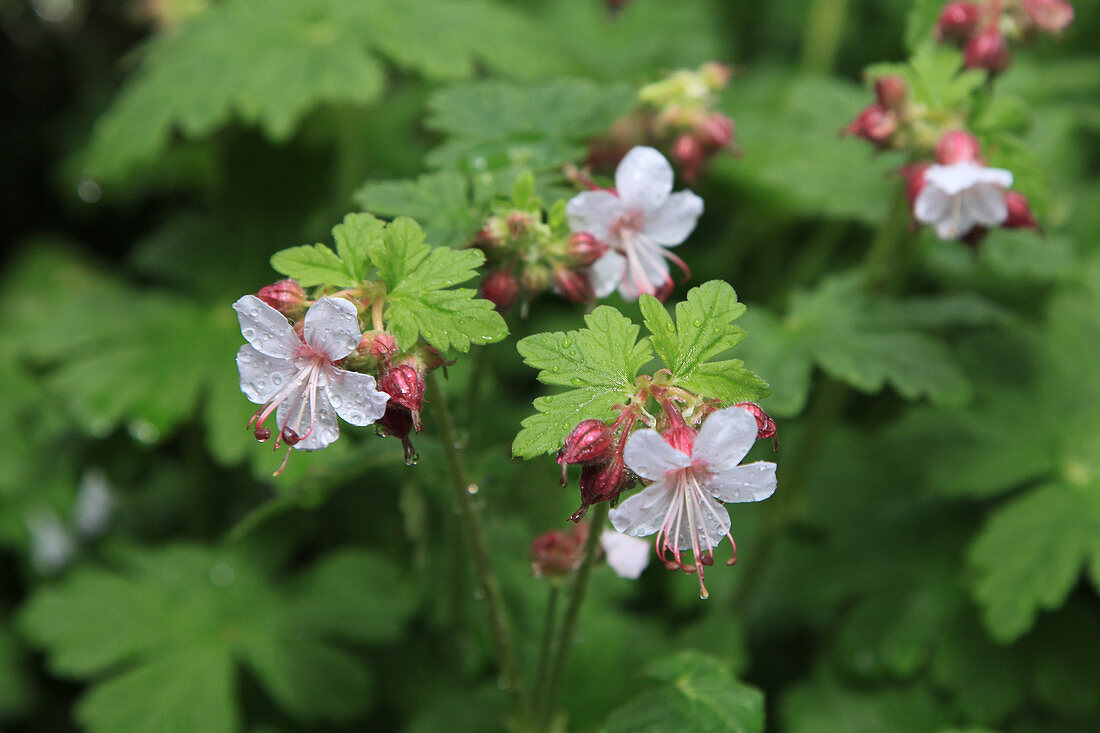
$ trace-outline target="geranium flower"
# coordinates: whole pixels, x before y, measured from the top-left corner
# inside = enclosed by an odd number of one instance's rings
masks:
[[[326,447],[339,437],[338,415],[350,424],[364,426],[377,421],[384,413],[388,395],[378,390],[374,376],[343,370],[333,365],[353,351],[360,343],[361,335],[355,305],[343,298],[322,298],[310,306],[306,314],[301,339],[283,315],[254,295],[245,295],[234,304],[243,335],[249,343],[241,347],[237,356],[241,390],[251,402],[263,405],[249,422],[259,440],[267,440],[271,431],[262,426],[273,411],[279,432],[275,445],[281,441],[300,450],[314,450]]]
[[[656,533],[655,546],[658,555],[670,569],[678,568],[699,574],[701,597],[707,597],[702,568],[713,563],[713,550],[724,537],[730,537],[734,555],[729,564],[736,560],[736,546],[730,533],[730,517],[722,502],[753,502],[768,499],[776,490],[776,465],[770,461],[738,465],[758,438],[758,424],[752,413],[740,407],[731,407],[712,413],[697,434],[688,428],[673,428],[664,436],[651,429],[637,431],[628,440],[624,454],[627,466],[637,474],[654,482],[612,510],[609,516],[616,530],[636,538]],[[691,549],[696,564],[684,565],[679,554]]]
[[[630,579],[637,579],[649,564],[650,556],[648,542],[640,539],[624,535],[605,528],[600,536],[599,543],[606,556],[607,564],[620,577]]]
[[[977,163],[968,161],[950,165],[931,165],[924,171],[922,188],[913,202],[913,215],[918,222],[932,225],[941,240],[959,239],[976,226],[994,227],[1003,223],[1009,215],[1005,198],[1007,189],[1012,185],[1013,175],[1009,170],[985,167]]]
[[[609,246],[609,250],[593,263],[590,272],[596,297],[604,297],[616,289],[626,298],[635,299],[642,293],[655,294],[669,289],[672,284],[666,259],[671,259],[687,272],[686,264],[666,249],[683,242],[693,230],[704,208],[702,199],[688,190],[672,193],[674,171],[667,160],[654,148],[641,146],[632,148],[618,165],[615,176],[616,192],[602,190],[582,192],[569,201],[565,212],[572,231],[588,233]]]

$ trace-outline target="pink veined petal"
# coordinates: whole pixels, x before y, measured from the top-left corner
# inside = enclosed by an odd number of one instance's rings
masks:
[[[262,404],[272,399],[295,375],[297,371],[291,360],[264,355],[248,343],[240,347],[236,359],[240,377],[240,389],[250,401],[257,404]]]
[[[648,565],[652,554],[652,549],[648,541],[629,536],[605,529],[601,534],[599,541],[607,559],[607,563],[618,576],[630,579],[637,579]]]
[[[624,298],[632,300],[637,299],[641,293],[655,294],[670,278],[668,264],[663,255],[663,248],[653,243],[643,234],[634,235],[625,245],[626,251],[626,270],[619,284],[619,291]]]
[[[324,355],[331,361],[336,361],[345,357],[357,347],[361,339],[361,334],[356,307],[349,301],[343,298],[333,298],[325,297],[311,305],[305,316],[304,333],[305,342],[314,350]]]
[[[707,487],[716,498],[728,503],[755,502],[767,499],[775,492],[777,486],[776,463],[762,461],[736,466],[723,472],[711,474],[705,481]]]
[[[623,213],[625,209],[622,201],[610,191],[584,191],[571,198],[566,207],[566,216],[571,232],[587,232],[597,239],[610,243],[610,227]]]
[[[253,295],[246,295],[237,300],[232,307],[237,313],[242,333],[245,339],[260,353],[275,358],[289,359],[302,344],[285,316]]]
[[[593,287],[594,293],[597,297],[605,297],[613,292],[621,284],[626,265],[626,259],[617,252],[610,250],[594,262],[589,271]]]
[[[326,388],[331,405],[338,415],[351,425],[364,426],[374,423],[383,416],[389,395],[377,389],[375,377],[332,367]]]
[[[968,209],[970,216],[976,223],[986,227],[998,226],[1007,219],[1008,213],[1004,190],[992,184],[979,184],[961,194],[964,199],[962,205]]]
[[[728,510],[714,498],[705,494],[689,496],[685,499],[694,503],[690,515],[686,510],[683,514],[678,537],[680,550],[691,549],[693,535],[698,538],[701,551],[715,548],[730,530],[731,522]]]
[[[711,414],[705,421],[694,443],[693,458],[706,464],[708,470],[713,473],[720,473],[738,465],[757,440],[758,426],[755,417],[748,411],[739,407],[729,407]]]
[[[636,146],[630,150],[618,165],[615,176],[616,190],[626,207],[641,209],[647,216],[665,203],[672,190],[674,173],[671,166],[661,153],[652,147]]]
[[[914,217],[918,222],[926,224],[936,224],[943,220],[947,214],[952,202],[951,197],[941,189],[935,186],[926,184],[914,201],[913,212]]]
[[[627,466],[641,477],[652,480],[662,479],[668,472],[685,468],[691,465],[693,459],[670,445],[654,430],[644,429],[633,433],[628,440],[624,452],[624,458]]]
[[[626,499],[609,512],[609,519],[618,532],[634,537],[643,537],[656,533],[662,526],[675,493],[666,480],[659,480],[643,490]]]
[[[650,240],[660,245],[668,247],[679,245],[691,234],[704,210],[703,200],[692,192],[686,190],[673,193],[664,204],[645,217],[643,232]]]
[[[339,427],[336,415],[323,388],[317,389],[316,419],[312,432],[306,437],[311,425],[311,395],[304,387],[301,393],[281,402],[276,411],[276,422],[280,430],[288,426],[302,439],[293,448],[300,450],[317,450],[326,447],[339,437]]]

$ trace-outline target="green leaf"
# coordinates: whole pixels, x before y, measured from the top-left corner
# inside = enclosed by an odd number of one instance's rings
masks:
[[[302,286],[307,287],[322,285],[344,287],[353,287],[359,284],[359,280],[353,276],[350,269],[333,250],[321,243],[311,245],[302,245],[285,249],[275,253],[271,258],[271,265],[277,272],[299,281]]]
[[[332,233],[338,255],[349,275],[357,283],[366,278],[370,265],[369,252],[373,244],[382,238],[384,223],[370,214],[347,214],[342,223],[333,228]]]
[[[572,331],[536,334],[520,340],[516,346],[527,365],[540,370],[537,379],[546,384],[574,387],[570,392],[535,399],[536,415],[526,418],[513,446],[513,455],[527,458],[559,449],[567,434],[583,419],[608,417],[613,405],[624,400],[632,389],[638,370],[653,357],[649,337],[638,340],[640,328],[610,306],[601,306],[585,317],[586,328]]]
[[[839,730],[848,733],[878,733],[883,730],[898,733],[925,733],[938,730],[948,722],[948,713],[926,688],[918,685],[904,687],[890,686],[878,689],[865,689],[844,686],[840,681],[820,673],[816,679],[797,688],[786,696],[781,709],[782,729],[791,733],[832,733]]]
[[[870,78],[877,78],[889,74],[901,76],[908,84],[912,101],[928,108],[934,114],[948,114],[960,111],[970,100],[971,95],[986,81],[987,73],[979,69],[964,69],[962,52],[933,42],[930,38],[917,46],[908,64],[876,64],[866,69],[865,75]]]
[[[763,696],[758,690],[736,680],[724,662],[698,652],[688,651],[673,657],[660,660],[649,665],[646,670],[649,676],[667,682],[666,686],[640,696],[613,712],[602,729],[607,733],[638,733],[683,730],[720,733],[761,733],[764,729],[764,711]]]
[[[483,345],[501,340],[507,335],[507,326],[490,301],[477,298],[475,290],[451,288],[476,276],[476,268],[485,261],[481,251],[434,248],[424,242],[424,233],[413,220],[401,217],[388,224],[381,240],[371,244],[370,255],[388,289],[387,306],[384,317],[400,348],[409,348],[420,337],[441,351],[453,348],[466,353],[472,344]]]
[[[558,79],[535,85],[524,86],[502,81],[484,81],[450,87],[434,94],[428,102],[429,114],[425,125],[447,137],[447,141],[428,155],[428,164],[438,167],[464,167],[471,170],[496,169],[517,165],[533,169],[551,168],[582,157],[590,138],[603,132],[633,104],[634,92],[628,85],[605,86],[585,81]]]
[[[234,117],[259,126],[275,141],[287,140],[306,113],[323,104],[361,105],[378,99],[385,85],[385,70],[373,50],[427,77],[449,79],[474,75],[478,59],[508,76],[531,78],[563,64],[552,35],[513,9],[482,0],[426,0],[415,3],[387,0],[366,3],[359,0],[232,0],[214,5],[172,33],[161,34],[146,50],[142,66],[95,127],[85,162],[88,176],[115,180],[162,155],[177,129],[190,139],[205,137]],[[485,43],[486,33],[494,34],[492,43]]]
[[[387,181],[369,181],[354,193],[355,201],[365,210],[380,216],[390,217],[407,216],[422,224],[428,240],[452,247],[458,247],[467,243],[483,224],[489,213],[488,198],[472,201],[468,178],[451,169],[423,175],[415,179]]]
[[[361,713],[369,702],[370,676],[360,657],[335,645],[335,639],[374,640],[392,638],[412,610],[413,599],[407,585],[398,580],[398,571],[383,560],[360,551],[331,555],[301,577],[287,580],[262,565],[253,554],[179,544],[158,550],[134,549],[116,553],[114,568],[81,567],[56,584],[36,591],[23,611],[19,622],[29,639],[46,650],[50,668],[60,675],[95,681],[77,710],[80,721],[92,731],[237,730],[236,668],[243,665],[253,670],[266,691],[289,713],[302,721],[345,721]],[[342,573],[342,583],[334,583],[336,573]],[[396,581],[380,587],[374,581]]]
[[[936,24],[944,6],[943,0],[916,0],[909,12],[906,19],[905,36],[905,47],[911,53],[931,41]]]
[[[1040,609],[1053,609],[1061,606],[1076,583],[1084,567],[1091,563],[1094,574],[1100,573],[1100,504],[1095,495],[1095,487],[1048,485],[1030,491],[1008,502],[993,513],[984,529],[975,539],[968,558],[976,573],[974,595],[983,607],[986,626],[995,638],[1006,642],[1017,638],[1032,626]]]

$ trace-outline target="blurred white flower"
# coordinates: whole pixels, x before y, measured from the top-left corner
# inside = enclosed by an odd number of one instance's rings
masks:
[[[642,293],[655,294],[669,292],[672,283],[666,259],[672,259],[687,272],[687,266],[667,249],[683,242],[694,229],[704,208],[702,199],[690,191],[672,192],[674,174],[671,165],[658,151],[650,147],[637,146],[631,149],[618,165],[615,176],[616,192],[602,190],[582,192],[569,201],[565,212],[572,231],[587,233],[608,245],[610,249],[591,265],[592,286],[597,297],[605,297],[617,288],[624,298],[635,299]]]
[[[86,469],[81,478],[80,485],[73,509],[73,523],[79,533],[86,538],[94,538],[104,535],[114,516],[116,501],[109,482],[104,472],[98,468]]]
[[[71,562],[75,555],[76,547],[73,539],[55,512],[48,508],[40,508],[26,515],[24,520],[30,539],[29,561],[33,570],[42,575],[51,575],[57,573]]]
[[[605,528],[599,539],[600,545],[606,555],[607,563],[618,576],[630,579],[637,579],[649,564],[650,558],[650,547],[648,541],[625,535]]]
[[[922,223],[932,225],[941,240],[953,240],[964,236],[976,226],[993,227],[1002,224],[1009,215],[1005,197],[1006,191],[1013,183],[1013,174],[1007,170],[987,167],[968,161],[950,165],[931,165],[924,171],[924,184],[913,203],[913,213],[916,220]]]

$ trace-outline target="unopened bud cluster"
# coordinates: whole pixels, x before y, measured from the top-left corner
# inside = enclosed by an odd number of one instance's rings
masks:
[[[629,150],[638,145],[648,145],[664,151],[680,170],[685,180],[691,182],[696,178],[707,161],[722,152],[738,152],[734,142],[735,128],[733,120],[715,109],[717,93],[727,86],[732,75],[730,66],[709,61],[696,70],[682,69],[673,72],[663,79],[640,88],[636,108],[615,123],[608,135],[593,142],[590,150],[589,164],[599,170],[612,170]]]
[[[993,74],[1004,71],[1011,62],[1009,40],[1017,41],[1026,40],[1040,32],[1060,34],[1074,19],[1074,7],[1066,0],[987,0],[983,3],[966,0],[954,0],[945,5],[935,26],[935,36],[938,41],[962,47],[966,67],[985,70]]]

